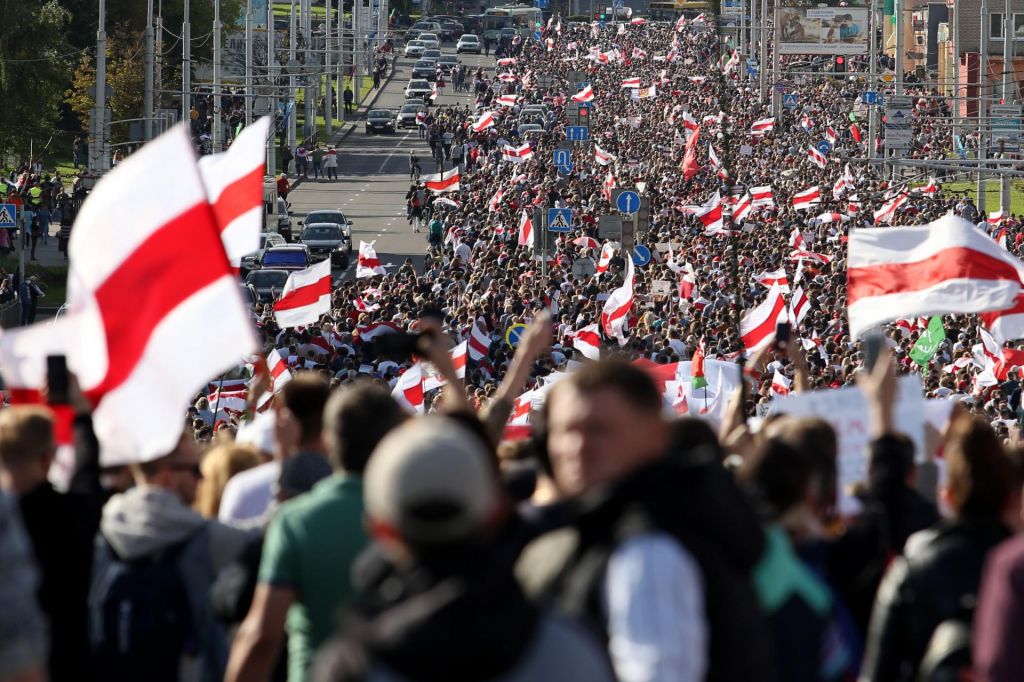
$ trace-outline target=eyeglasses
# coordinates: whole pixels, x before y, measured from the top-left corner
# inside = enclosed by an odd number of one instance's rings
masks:
[[[171,470],[190,473],[197,478],[203,478],[202,472],[199,464],[172,463],[165,465]]]

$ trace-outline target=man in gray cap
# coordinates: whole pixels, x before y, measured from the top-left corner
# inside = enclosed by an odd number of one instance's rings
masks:
[[[512,681],[577,679],[592,682],[613,679],[605,655],[590,635],[574,622],[538,609],[525,598],[496,539],[510,517],[510,506],[498,479],[494,456],[486,442],[482,426],[466,418],[430,417],[411,420],[385,438],[374,452],[365,476],[365,501],[370,533],[393,565],[393,571],[370,598],[377,603],[353,615],[346,636],[327,644],[316,661],[312,678],[315,682],[362,679],[368,682],[414,680],[477,680]]]

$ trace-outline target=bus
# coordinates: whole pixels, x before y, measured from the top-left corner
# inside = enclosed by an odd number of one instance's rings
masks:
[[[481,38],[496,42],[500,31],[506,28],[516,29],[521,36],[525,39],[529,38],[534,31],[540,30],[543,21],[541,9],[533,6],[521,5],[505,5],[486,9],[481,18],[483,34]]]
[[[649,4],[648,13],[651,19],[661,21],[674,21],[681,15],[691,19],[702,13],[710,15],[714,12],[714,6],[712,2],[697,0],[654,0]]]

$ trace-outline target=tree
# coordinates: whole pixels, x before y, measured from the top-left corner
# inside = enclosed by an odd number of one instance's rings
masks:
[[[61,7],[56,0],[0,0],[0,103],[0,136],[8,150],[18,154],[26,154],[33,139],[38,149],[51,135],[76,54],[66,42],[66,28],[71,18],[69,12]]]
[[[144,37],[142,33],[133,31],[119,24],[108,31],[107,46],[106,81],[114,93],[106,101],[110,108],[112,121],[140,118],[143,113],[144,79],[144,61],[142,57],[144,46]],[[83,122],[83,129],[88,129],[95,102],[89,90],[96,82],[95,61],[94,55],[88,54],[81,58],[69,88],[65,94],[67,103]],[[114,124],[111,129],[109,138],[112,143],[128,141],[128,126],[124,124]]]

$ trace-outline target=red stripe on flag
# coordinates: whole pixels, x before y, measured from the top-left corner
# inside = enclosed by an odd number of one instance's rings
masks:
[[[316,303],[324,295],[329,295],[331,291],[331,277],[328,275],[310,284],[298,288],[290,292],[284,296],[274,304],[274,311],[295,309]]]
[[[231,273],[209,204],[203,202],[188,209],[159,228],[135,249],[105,281],[96,288],[95,297],[103,322],[108,355],[108,370],[102,382],[88,392],[94,402],[119,386],[131,375],[142,356],[156,327],[177,307],[221,277]]]
[[[221,231],[234,220],[262,203],[263,166],[259,166],[248,174],[240,178],[226,187],[213,205],[214,216]]]
[[[1012,265],[998,258],[964,247],[952,247],[938,252],[925,260],[908,263],[886,263],[848,269],[848,299],[851,303],[861,298],[924,290],[951,279],[970,279],[990,281],[1019,281],[1021,275]]]

